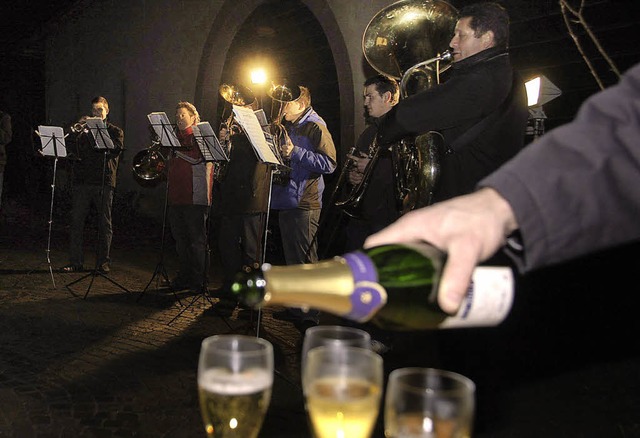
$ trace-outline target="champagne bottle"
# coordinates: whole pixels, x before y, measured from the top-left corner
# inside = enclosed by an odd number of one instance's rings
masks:
[[[427,243],[384,245],[354,252],[313,264],[273,266],[265,262],[259,270],[238,273],[230,290],[246,304],[255,307],[267,305],[281,305],[289,307],[314,308],[360,322],[371,321],[380,327],[391,330],[416,330],[497,325],[507,316],[513,300],[513,276],[510,267],[476,266],[467,294],[456,315],[450,315],[441,310],[437,303],[438,284],[446,258],[444,253]]]

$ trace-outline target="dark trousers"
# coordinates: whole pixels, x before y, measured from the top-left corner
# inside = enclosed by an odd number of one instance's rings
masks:
[[[110,186],[104,186],[104,193],[101,185],[75,185],[73,189],[70,237],[70,263],[74,265],[83,265],[84,260],[83,253],[83,238],[86,219],[90,212],[92,205],[97,209],[99,221],[98,226],[97,261],[97,266],[110,261],[110,248],[113,234],[112,227],[112,205],[114,188]]]
[[[176,205],[168,207],[168,216],[172,235],[175,241],[180,266],[178,276],[180,282],[194,288],[204,284],[205,280],[207,257],[207,222],[209,207],[205,205]]]
[[[237,272],[241,270],[243,266],[251,266],[257,263],[263,263],[263,243],[266,224],[266,213],[257,213],[252,214],[221,216],[218,232],[218,246],[220,258],[224,273],[225,283],[229,282]]]
[[[318,229],[321,210],[288,209],[290,210],[279,210],[279,225],[283,249],[285,260],[287,265],[306,263],[313,263],[318,261],[317,252],[317,243],[315,236]],[[312,309],[305,313],[300,309],[290,308],[289,311],[301,319],[309,319],[318,322],[319,311]]]
[[[286,265],[305,263],[312,263],[318,261],[317,254],[317,241],[314,240],[318,228],[321,210],[288,209],[290,210],[279,210],[279,226],[282,238],[282,242]]]

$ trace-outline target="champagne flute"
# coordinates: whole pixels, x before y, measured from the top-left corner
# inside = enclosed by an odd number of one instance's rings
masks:
[[[381,356],[370,350],[357,347],[336,346],[321,346],[309,351],[303,373],[303,389],[308,417],[316,438],[369,438],[373,432],[380,407],[383,379],[383,361]]]
[[[321,346],[346,346],[359,347],[367,349],[371,349],[371,341],[370,334],[364,330],[353,327],[334,325],[320,325],[308,328],[305,332],[301,356],[301,369],[304,370],[306,358],[309,351],[314,348]]]
[[[453,372],[429,368],[401,368],[390,372],[386,393],[384,414],[385,438],[466,438],[471,437],[475,405],[475,385],[471,379]]]
[[[201,412],[207,437],[224,438],[257,438],[270,402],[274,369],[273,349],[272,344],[265,340],[257,337],[237,335],[217,335],[204,339],[201,346],[198,369],[198,388]]]

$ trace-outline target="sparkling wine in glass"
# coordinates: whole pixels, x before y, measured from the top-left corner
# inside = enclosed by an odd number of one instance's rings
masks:
[[[357,347],[338,347],[324,346],[315,348],[309,351],[303,373],[303,386],[307,413],[315,438],[371,438],[380,407],[383,379],[383,360],[378,354],[370,350]]]
[[[216,335],[203,340],[200,352],[198,371],[198,388],[201,412],[207,437],[224,438],[248,438],[257,437],[262,425],[271,397],[274,370],[273,365],[273,346],[267,341],[258,337],[235,335]]]

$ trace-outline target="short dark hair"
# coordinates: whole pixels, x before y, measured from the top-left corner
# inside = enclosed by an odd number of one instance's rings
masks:
[[[94,104],[103,103],[107,110],[109,109],[109,105],[107,100],[105,97],[101,96],[96,96],[98,97],[94,97],[91,102],[92,106]]]
[[[495,46],[506,49],[509,44],[509,17],[508,13],[504,7],[497,3],[490,2],[472,4],[464,7],[460,10],[459,18],[471,17],[470,26],[474,31],[474,35],[476,39],[488,31],[493,31]]]
[[[376,91],[382,96],[384,93],[389,92],[391,93],[393,101],[397,103],[399,96],[399,88],[398,84],[396,80],[385,75],[379,74],[374,76],[370,77],[363,83],[365,87],[372,85],[376,85],[375,86]]]

